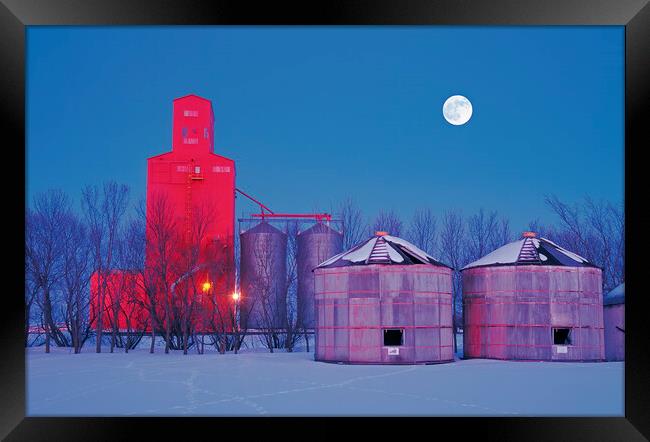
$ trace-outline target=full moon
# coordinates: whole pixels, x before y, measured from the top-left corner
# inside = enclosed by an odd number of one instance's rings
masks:
[[[462,125],[468,122],[472,115],[472,111],[473,111],[471,102],[465,97],[461,95],[455,95],[448,98],[443,105],[443,116],[451,125]]]

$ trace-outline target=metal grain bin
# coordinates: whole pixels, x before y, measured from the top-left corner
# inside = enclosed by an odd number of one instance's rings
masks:
[[[319,361],[371,364],[405,364],[446,362],[453,361],[452,314],[452,270],[412,244],[378,231],[374,236],[349,250],[322,263],[315,269],[316,337],[315,359]]]
[[[266,222],[262,222],[240,234],[241,259],[240,264],[240,283],[241,297],[240,322],[244,327],[257,328],[278,328],[283,327],[286,319],[286,305],[287,283],[286,268],[287,246],[287,235]]]
[[[313,268],[342,251],[343,237],[341,233],[323,223],[319,223],[298,234],[297,239],[297,280],[298,314],[304,326],[309,329],[313,329],[315,325],[314,284],[314,277]]]
[[[484,358],[518,360],[546,360],[600,361],[604,359],[604,345],[601,270],[583,258],[544,238],[537,239],[534,233],[525,231],[523,239],[505,245],[475,262],[469,264],[462,269],[464,314],[464,357],[469,358]]]
[[[625,360],[625,284],[623,283],[607,294],[604,298],[604,323],[605,345],[605,353],[607,361],[621,361]]]

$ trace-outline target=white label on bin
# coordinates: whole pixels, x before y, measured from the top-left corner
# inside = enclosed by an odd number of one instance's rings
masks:
[[[399,348],[397,347],[389,347],[388,350],[388,355],[399,355]]]
[[[568,351],[566,346],[557,346],[556,349],[558,354],[561,353],[567,353]]]

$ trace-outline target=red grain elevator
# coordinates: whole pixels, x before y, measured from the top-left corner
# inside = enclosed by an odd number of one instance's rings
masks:
[[[213,315],[214,301],[208,302],[208,295],[218,298],[219,305],[226,307],[234,288],[235,279],[234,260],[235,165],[233,160],[214,153],[214,115],[211,101],[193,94],[173,100],[172,151],[151,157],[147,161],[147,237],[146,272],[150,272],[158,263],[161,251],[155,234],[156,224],[161,224],[161,216],[174,227],[174,239],[171,243],[168,287],[190,282],[205,299],[197,306],[206,314]],[[180,253],[184,241],[199,243],[197,261],[188,275],[188,267]],[[202,266],[209,261],[218,263],[217,269]],[[161,203],[165,212],[161,214]],[[205,321],[205,315],[198,315]],[[203,328],[210,328],[205,323]]]
[[[99,279],[95,271],[91,285],[91,317],[95,327],[99,328],[98,313],[103,305],[102,330],[110,330],[112,322],[120,329],[124,329],[128,320],[133,330],[149,329],[153,325],[159,330],[165,323],[155,324],[149,316],[149,307],[154,306],[161,321],[169,320],[173,327],[178,327],[181,319],[189,312],[196,331],[204,332],[217,327],[227,330],[233,325],[220,320],[228,317],[234,301],[231,296],[235,287],[234,248],[235,174],[234,161],[214,153],[214,115],[211,102],[204,98],[191,94],[173,100],[172,151],[151,157],[147,161],[146,231],[146,253],[144,275],[128,269],[109,269],[106,273],[106,290],[103,304],[99,302]],[[171,313],[164,314],[166,298],[168,309]],[[140,311],[133,310],[134,305],[140,306]]]

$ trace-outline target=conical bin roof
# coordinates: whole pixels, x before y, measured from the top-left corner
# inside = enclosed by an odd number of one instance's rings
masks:
[[[341,233],[335,229],[321,222],[319,222],[308,228],[303,231],[299,232],[298,235],[321,234],[330,234],[341,235]]]
[[[385,232],[377,232],[375,235],[360,243],[350,249],[332,257],[318,265],[316,268],[324,268],[365,265],[374,264],[394,264],[403,265],[426,264],[451,268],[451,267],[441,262],[411,243],[401,238],[389,235]]]
[[[583,257],[565,249],[548,239],[543,237],[537,238],[535,234],[530,232],[525,232],[522,239],[507,244],[499,248],[479,259],[465,266],[461,270],[479,267],[513,265],[546,265],[580,267],[598,267]]]
[[[286,235],[285,233],[273,226],[267,222],[263,221],[250,228],[247,230],[241,232],[242,235],[251,234],[279,234]]]

